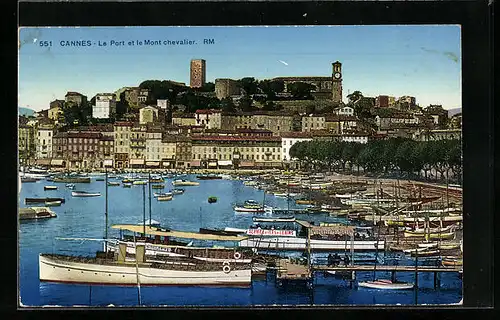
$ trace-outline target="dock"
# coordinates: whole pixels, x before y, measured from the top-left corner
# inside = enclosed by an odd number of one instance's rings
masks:
[[[276,281],[279,286],[284,286],[290,284],[299,284],[312,285],[312,280],[313,278],[311,270],[305,265],[293,262],[288,259],[279,259],[277,264],[277,268]]]
[[[375,271],[402,272],[415,272],[416,270],[415,266],[389,265],[363,265],[341,266],[318,266],[316,265],[312,267],[314,271],[357,271],[361,272],[366,271],[371,272]],[[422,266],[418,266],[417,271],[420,272],[460,272],[462,268],[460,267],[442,267]]]

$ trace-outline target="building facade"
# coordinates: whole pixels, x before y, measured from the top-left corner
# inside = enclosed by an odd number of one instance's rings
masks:
[[[129,164],[130,144],[131,131],[134,123],[128,122],[115,122],[114,127],[114,163],[116,168],[128,168]]]
[[[293,83],[300,82],[306,83],[315,86],[311,93],[314,98],[321,99],[330,99],[332,92],[332,77],[322,77],[306,76],[302,77],[298,77],[277,77],[270,80],[273,81],[283,81],[285,87],[284,90],[284,94],[289,93],[288,85]]]
[[[49,124],[45,125],[46,124],[39,124],[36,129],[36,153],[35,157],[38,159],[48,159],[52,158],[52,140],[54,133],[54,126]]]
[[[221,129],[221,123],[222,115],[221,110],[211,109],[209,110],[196,110],[195,114],[196,124],[197,125],[202,125],[206,127],[204,128],[211,129]]]
[[[195,88],[199,88],[205,85],[206,79],[206,61],[202,59],[192,59],[190,65],[190,87]]]
[[[302,132],[308,132],[314,130],[324,130],[326,129],[325,124],[325,115],[321,114],[308,114],[310,115],[306,115],[302,116]]]
[[[280,112],[270,112],[261,111],[257,112],[222,113],[221,124],[221,129],[226,130],[236,130],[241,128],[248,129],[263,129],[272,131],[274,134],[278,135],[282,132],[288,132],[293,130],[294,119],[293,115]]]
[[[95,104],[92,108],[92,117],[100,119],[108,119],[116,114],[116,101],[114,93],[100,93],[95,96]]]
[[[172,116],[172,125],[183,126],[196,126],[196,119],[195,114],[187,113],[174,113]]]
[[[347,106],[343,106],[345,107],[341,107],[334,110],[334,114],[341,116],[354,116],[354,108]]]
[[[81,106],[87,103],[87,97],[77,92],[67,92],[67,94],[65,96],[65,102],[72,103],[77,104],[75,105]]]
[[[142,124],[153,123],[157,122],[159,118],[158,115],[158,109],[154,107],[150,106],[146,106],[148,107],[144,107],[139,110],[139,123]]]
[[[232,79],[216,79],[215,82],[215,89],[216,97],[221,100],[222,99],[233,96],[233,95],[237,95],[240,93],[240,89],[238,88],[237,81]]]
[[[18,155],[21,162],[30,164],[35,157],[36,152],[35,131],[34,127],[26,124],[19,124],[18,131]]]

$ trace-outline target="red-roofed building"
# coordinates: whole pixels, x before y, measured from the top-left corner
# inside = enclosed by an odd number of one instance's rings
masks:
[[[222,120],[221,110],[213,109],[198,109],[200,110],[196,110],[195,114],[196,124],[205,126],[208,129],[220,129],[221,127],[221,118]]]

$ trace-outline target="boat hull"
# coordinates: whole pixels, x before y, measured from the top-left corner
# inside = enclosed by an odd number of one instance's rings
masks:
[[[276,237],[260,237],[258,238],[251,238],[243,240],[239,242],[239,247],[272,250],[306,250],[306,238]],[[351,246],[351,241],[333,240],[313,240],[311,242],[311,250],[346,250],[350,250]],[[353,246],[356,251],[374,251],[377,249],[376,240],[370,241],[361,241],[355,240]],[[384,250],[385,241],[381,240],[378,243],[378,250]]]
[[[251,269],[237,270],[232,270],[227,273],[222,270],[218,271],[191,271],[160,269],[148,267],[145,265],[138,266],[138,273],[134,263],[124,263],[123,266],[119,265],[106,265],[95,263],[86,263],[67,261],[40,255],[39,258],[39,275],[40,281],[71,283],[92,284],[121,285],[137,285],[139,279],[140,285],[208,285],[225,286],[229,285],[240,286],[249,286],[251,283]]]
[[[406,290],[413,289],[414,285],[410,283],[390,283],[374,281],[367,281],[365,282],[359,282],[358,285],[360,287],[385,290]]]

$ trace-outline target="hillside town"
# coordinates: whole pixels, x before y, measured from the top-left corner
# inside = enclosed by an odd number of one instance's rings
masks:
[[[190,85],[170,80],[147,80],[134,87],[119,88],[114,92],[101,92],[90,98],[78,92],[78,88],[51,102],[47,109],[35,112],[33,116],[19,116],[18,139],[20,165],[33,165],[62,170],[92,170],[102,168],[106,162],[116,169],[238,169],[299,168],[301,163],[291,150],[296,143],[306,141],[352,142],[362,144],[393,138],[399,138],[417,141],[461,140],[461,112],[451,116],[441,105],[419,106],[416,97],[381,95],[369,98],[359,91],[349,92],[346,101],[342,101],[342,64],[338,61],[331,63],[332,76],[294,76],[259,80],[250,77],[239,79],[215,79],[215,83],[206,82],[206,60],[191,60]]]

